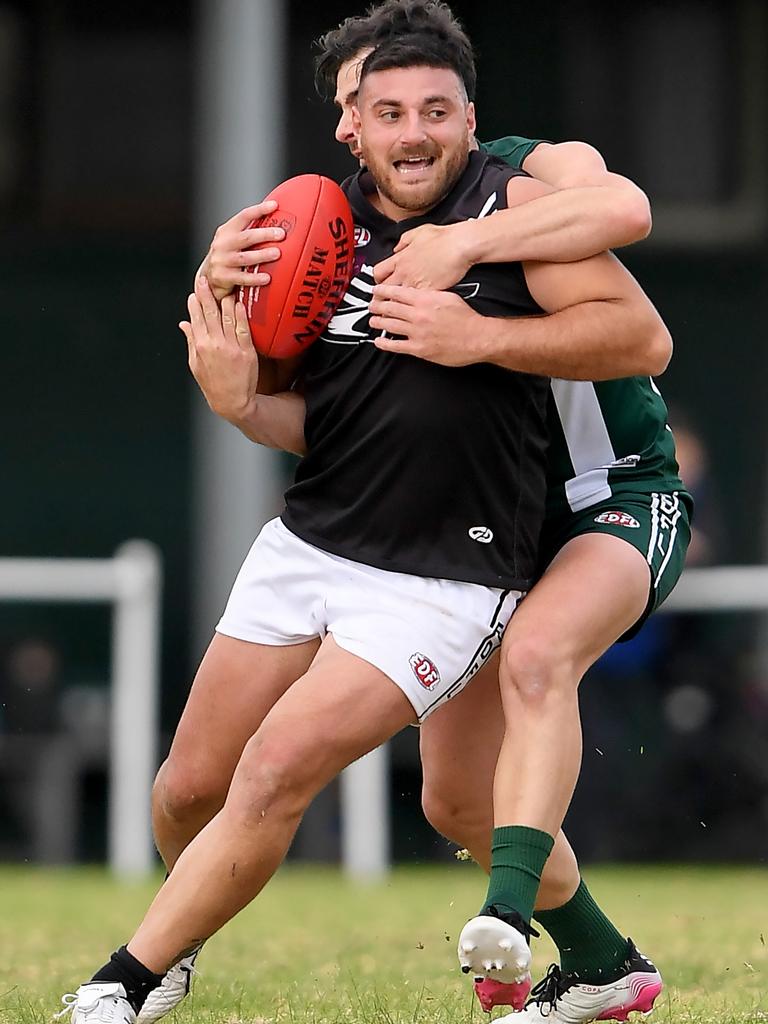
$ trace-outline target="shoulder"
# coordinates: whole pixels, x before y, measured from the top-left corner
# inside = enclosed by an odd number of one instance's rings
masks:
[[[531,177],[527,171],[512,166],[502,158],[482,151],[472,155],[469,168],[473,169],[476,183],[485,192],[492,190],[505,196],[507,206],[513,206],[552,192],[551,187]]]
[[[575,140],[556,143],[543,143],[525,157],[525,169],[535,176],[562,188],[606,173],[606,166],[602,154],[594,147],[587,143]]]
[[[479,143],[481,150],[495,156],[499,157],[512,167],[521,168],[524,161],[538,146],[542,145],[543,140],[533,139],[517,136],[507,136],[485,143]]]
[[[497,182],[505,183],[514,179],[526,179],[530,177],[527,171],[511,164],[502,157],[482,149],[470,155],[470,168],[474,168],[474,174],[485,179],[493,179]]]

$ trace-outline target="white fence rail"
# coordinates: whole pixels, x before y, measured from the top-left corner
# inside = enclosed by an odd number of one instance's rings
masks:
[[[706,612],[763,611],[768,609],[768,566],[718,566],[688,569],[683,574],[677,586],[660,610],[662,612]]]
[[[122,545],[112,559],[0,558],[0,600],[38,602],[107,602],[113,605],[112,636],[108,837],[109,864],[120,877],[146,874],[154,863],[150,806],[151,787],[156,767],[158,729],[160,605],[162,582],[161,560],[157,549],[147,541],[133,540]]]

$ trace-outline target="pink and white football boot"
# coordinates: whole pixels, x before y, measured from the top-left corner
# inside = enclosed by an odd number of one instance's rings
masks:
[[[588,984],[580,982],[575,974],[563,974],[559,966],[552,964],[545,977],[531,991],[531,997],[523,1011],[499,1018],[494,1024],[584,1024],[594,1021],[626,1021],[631,1012],[649,1013],[663,986],[662,979],[654,964],[641,954],[630,939],[628,943],[628,953],[622,974],[618,979],[604,984]]]

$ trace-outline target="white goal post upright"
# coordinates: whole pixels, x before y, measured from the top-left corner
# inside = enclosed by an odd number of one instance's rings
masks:
[[[158,549],[147,541],[135,540],[124,543],[112,559],[0,558],[0,600],[39,602],[107,602],[113,605],[109,755],[108,852],[110,866],[117,875],[124,877],[146,875],[154,865],[151,820],[151,788],[157,764],[158,730],[160,628],[162,576],[161,561]]]
[[[147,874],[155,862],[151,817],[151,792],[157,765],[159,728],[161,591],[162,585],[161,561],[157,550],[145,542],[135,541],[123,544],[114,560],[116,591],[113,616],[112,673],[114,682],[110,713],[111,758],[108,827],[109,863],[118,875]],[[126,822],[132,823],[136,834],[131,834]]]
[[[284,79],[289,62],[287,51],[287,6],[283,0],[197,0],[196,11],[195,198],[193,216],[194,250],[193,265],[197,267],[217,226],[244,207],[257,203],[285,177],[284,154],[289,127]],[[192,591],[193,661],[197,661],[210,641],[212,626],[219,620],[237,571],[261,527],[278,512],[284,482],[279,453],[255,444],[212,413],[195,386],[193,416],[193,536]]]
[[[372,881],[382,878],[388,872],[391,859],[389,777],[389,748],[386,744],[367,754],[343,771],[340,780],[341,828],[341,859],[346,873],[355,880]]]

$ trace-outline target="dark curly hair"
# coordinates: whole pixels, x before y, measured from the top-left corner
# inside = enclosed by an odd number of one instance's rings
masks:
[[[315,60],[315,83],[321,95],[333,95],[338,69],[364,49],[375,48],[398,37],[428,34],[436,40],[448,44],[455,55],[455,61],[452,65],[462,79],[469,99],[474,100],[476,87],[476,73],[472,46],[463,28],[447,4],[441,0],[385,0],[370,7],[365,15],[349,17],[336,28],[326,33],[317,40],[316,45],[320,51]]]
[[[371,73],[398,68],[410,68],[420,66],[435,68],[446,68],[454,71],[462,80],[462,52],[453,39],[440,37],[431,32],[423,31],[406,36],[392,37],[370,52],[362,64],[359,78],[361,87],[365,78]]]

